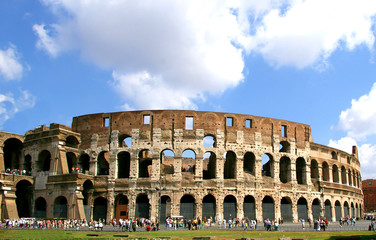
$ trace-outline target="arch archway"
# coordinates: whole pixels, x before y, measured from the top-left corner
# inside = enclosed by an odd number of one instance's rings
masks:
[[[174,161],[175,155],[173,151],[169,149],[166,149],[161,152],[160,156],[161,174],[164,175],[169,174],[173,174],[174,172]]]
[[[318,219],[320,217],[321,211],[320,200],[316,198],[316,199],[313,200],[312,205],[312,214],[314,219]]]
[[[187,172],[193,174],[195,174],[196,164],[196,154],[193,150],[189,149],[187,149],[183,151],[182,156],[182,162],[181,160],[182,167],[181,171],[183,172]]]
[[[343,165],[341,168],[341,176],[342,184],[347,184],[347,174],[346,174],[347,172],[345,167]]]
[[[206,218],[207,219],[211,217],[214,219],[216,215],[216,200],[214,196],[210,194],[208,194],[203,198],[202,205],[202,218]]]
[[[246,217],[251,220],[255,220],[256,218],[255,202],[255,198],[253,196],[247,195],[244,199],[243,207],[244,213],[244,217]]]
[[[72,152],[67,152],[66,155],[66,157],[68,168],[69,173],[72,173],[76,171],[77,165],[77,159],[76,155]]]
[[[307,184],[306,177],[306,163],[304,158],[300,157],[296,160],[296,175],[297,183],[300,184]]]
[[[185,194],[180,200],[180,215],[188,219],[193,219],[195,216],[196,209],[195,208],[195,198],[191,195]]]
[[[109,152],[105,151],[103,151],[98,155],[97,166],[97,175],[109,175],[109,163],[110,161],[109,156]]]
[[[48,150],[44,150],[39,153],[38,158],[37,166],[39,171],[49,171],[50,169],[51,155],[49,151]]]
[[[297,203],[298,218],[299,220],[302,219],[307,220],[308,218],[308,209],[307,200],[303,197],[299,198],[299,199]]]
[[[165,221],[167,217],[171,217],[171,198],[169,196],[165,195],[162,195],[160,201],[161,205],[160,207],[159,218],[160,222],[164,222]]]
[[[335,203],[335,210],[336,218],[338,221],[341,217],[342,219],[342,213],[341,208],[342,210],[341,203],[337,200]]]
[[[279,163],[280,168],[280,172],[279,174],[280,180],[282,183],[286,183],[290,181],[291,181],[291,161],[289,157],[283,156],[280,160],[280,165]]]
[[[228,151],[225,156],[224,174],[224,179],[235,179],[236,177],[236,158],[236,154],[232,151]]]
[[[82,190],[83,200],[84,210],[86,219],[89,220],[91,219],[91,204],[90,199],[91,199],[93,194],[94,188],[93,184],[91,180],[86,180],[83,185],[83,192]]]
[[[90,156],[87,154],[85,153],[81,155],[80,156],[78,161],[78,165],[81,170],[82,173],[87,174],[89,173],[90,165]]]
[[[347,201],[345,201],[344,204],[344,217],[350,217],[350,210],[349,205]]]
[[[42,197],[38,197],[35,201],[34,206],[34,212],[33,216],[36,218],[46,218],[46,214],[47,204],[46,200]]]
[[[284,221],[288,222],[292,222],[293,221],[292,210],[292,204],[291,199],[287,197],[283,197],[281,200],[281,217],[282,217]]]
[[[324,216],[328,221],[332,221],[332,206],[330,200],[326,200],[325,203],[325,211]]]
[[[139,166],[138,170],[139,170],[138,174],[140,178],[149,178],[151,174],[152,166],[152,153],[150,150],[146,149],[139,151],[139,156],[138,163],[139,161]]]
[[[254,176],[255,174],[255,166],[256,160],[255,156],[252,152],[248,152],[244,155],[244,159],[243,166],[244,172],[250,174]]]
[[[117,158],[117,166],[118,178],[129,178],[130,174],[130,154],[131,153],[122,151],[123,152],[118,153]]]
[[[203,179],[212,179],[216,178],[216,157],[215,153],[211,152],[207,152],[202,156],[204,157],[203,162]]]
[[[227,195],[224,199],[224,203],[223,208],[224,212],[223,215],[225,219],[236,218],[237,216],[237,202],[236,198],[232,195]]]
[[[56,218],[67,218],[67,200],[64,196],[60,196],[56,198],[54,202],[54,206],[53,217]]]
[[[322,165],[322,177],[323,181],[329,181],[329,166],[327,162],[323,162]]]
[[[275,218],[275,214],[274,210],[275,206],[273,198],[269,196],[265,196],[262,201],[262,207],[263,219],[267,219],[274,220]]]
[[[21,151],[23,146],[23,143],[18,139],[14,138],[10,138],[6,140],[5,140],[3,149],[4,163],[4,170],[8,169],[12,170],[13,169],[20,169],[22,160],[22,155]]]
[[[122,219],[128,219],[128,205],[129,201],[127,196],[121,195],[116,199],[115,208],[115,217],[117,220]]]
[[[136,199],[136,210],[135,217],[138,218],[147,218],[147,220],[150,216],[150,206],[149,199],[147,195],[148,194],[139,194]]]
[[[268,153],[266,153],[262,155],[262,167],[261,172],[262,170],[262,176],[273,177],[274,177],[274,161],[272,155]]]
[[[311,179],[318,179],[319,177],[319,175],[318,164],[316,160],[311,160]]]
[[[338,183],[339,183],[339,172],[338,167],[335,163],[332,168],[333,180],[333,182]]]
[[[31,205],[33,193],[33,187],[31,183],[26,180],[22,180],[17,183],[16,188],[16,204],[19,218],[31,217]]]
[[[107,209],[107,199],[106,199],[103,197],[97,197],[94,201],[93,216],[93,220],[97,221],[100,219],[105,222],[106,221]]]

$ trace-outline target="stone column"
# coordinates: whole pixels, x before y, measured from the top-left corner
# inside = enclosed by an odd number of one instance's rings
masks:
[[[329,182],[333,182],[333,169],[331,165],[330,164],[328,168],[329,174]]]
[[[156,180],[160,179],[161,173],[160,175],[161,171],[160,172],[161,168],[160,159],[158,155],[159,154],[153,154],[152,159],[152,166],[151,181],[158,181]]]
[[[281,203],[279,199],[281,198],[277,197],[273,197],[274,199],[274,204],[275,206],[274,211],[275,219],[277,219],[281,218]],[[273,220],[272,218],[271,220]]]
[[[4,160],[4,154],[3,149],[4,148],[0,147],[0,172],[4,172],[5,171]],[[1,210],[0,208],[0,212],[1,214]]]
[[[335,211],[335,205],[331,205],[331,212],[332,218],[332,222],[336,222],[336,218],[337,218]],[[332,203],[335,204],[335,202]]]
[[[116,183],[112,182],[108,184],[109,186],[107,194],[107,206],[106,222],[109,223],[111,222],[114,217],[115,205],[115,195],[114,190],[115,184]]]
[[[174,162],[174,172],[172,178],[173,176],[173,181],[181,181],[182,175],[181,171],[182,165],[182,161],[181,152],[179,156],[175,155]]]
[[[136,199],[136,193],[134,192],[129,192],[129,198],[128,213],[128,217],[133,219],[134,218],[135,218]]]
[[[293,221],[294,223],[299,222],[298,216],[297,201],[296,202],[293,198],[292,200],[292,204],[291,202],[292,208],[292,213]]]
[[[255,195],[255,209],[256,213],[255,211],[257,221],[259,226],[262,226],[263,222],[263,217],[262,206],[262,202],[261,193],[260,195],[256,197]]]
[[[291,165],[290,163],[291,175],[291,179],[290,179],[292,184],[296,185],[297,183],[296,165],[296,159],[297,161],[296,157],[291,157],[290,159]]]
[[[239,197],[237,199],[237,218],[241,219],[244,218],[244,203],[243,198]]]
[[[89,174],[92,175],[96,176],[97,174],[97,154],[98,153],[94,152],[90,155],[89,168]]]
[[[202,181],[203,177],[203,154],[201,153],[197,154],[196,153],[195,166],[195,180],[198,181]]]

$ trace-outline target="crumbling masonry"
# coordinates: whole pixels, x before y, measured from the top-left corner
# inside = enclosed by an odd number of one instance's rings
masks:
[[[297,221],[302,218],[316,218],[323,216],[334,222],[341,217],[362,216],[363,196],[361,189],[361,177],[357,149],[354,145],[351,154],[313,142],[309,125],[282,120],[240,114],[194,111],[156,110],[93,114],[74,117],[71,127],[53,123],[49,127],[41,126],[22,135],[0,132],[0,154],[1,218],[37,217],[42,218],[104,219],[108,221],[112,219],[141,217],[162,220],[169,216],[176,216],[224,219],[248,217],[260,221],[266,218],[275,219],[282,218],[286,221]]]

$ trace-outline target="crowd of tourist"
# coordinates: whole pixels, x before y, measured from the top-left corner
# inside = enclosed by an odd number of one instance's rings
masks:
[[[46,219],[22,218],[17,220],[6,219],[1,223],[0,228],[13,229],[48,229],[71,230],[80,230],[103,231],[104,226],[106,226],[106,221],[101,219],[95,221],[91,221],[72,219]],[[246,218],[241,219],[237,218],[232,218],[219,220],[205,217],[203,218],[190,219],[179,217],[167,217],[164,223],[167,230],[177,230],[181,228],[185,230],[198,230],[206,228],[216,227],[218,229],[258,230],[257,221],[252,219]],[[151,231],[155,231],[160,230],[160,222],[157,220],[142,218],[137,218],[133,219],[114,219],[109,223],[112,225],[113,231],[123,231],[133,232],[142,230]],[[306,227],[308,227],[317,231],[327,231],[330,222],[325,218],[319,218],[314,220],[306,219],[300,219],[301,226],[304,231]],[[277,220],[265,219],[263,223],[265,231],[279,231],[279,226],[284,223],[282,218]],[[352,226],[356,225],[357,217],[347,217],[345,218],[340,218],[339,223],[342,228],[343,225]],[[376,227],[376,220],[374,217],[365,219],[366,220],[370,220],[368,230],[375,231]]]
[[[9,168],[7,168],[5,172],[5,173],[9,174],[20,175],[25,175],[30,176],[31,174],[31,172],[29,171],[17,169],[12,169],[12,170]]]

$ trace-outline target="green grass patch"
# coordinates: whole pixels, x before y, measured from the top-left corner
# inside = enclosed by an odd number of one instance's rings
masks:
[[[223,239],[277,239],[281,238],[300,239],[307,239],[318,240],[327,239],[331,240],[342,239],[347,239],[351,240],[360,239],[372,239],[376,240],[376,233],[368,231],[361,231],[311,232],[276,232],[254,231],[230,231],[220,230],[180,231],[168,231],[146,232],[104,232],[82,231],[45,230],[0,230],[0,239],[52,239],[56,240],[65,239],[146,239],[169,239],[173,240],[180,239],[191,239],[199,237],[209,237],[216,240]],[[99,236],[88,236],[92,234],[96,234]]]

